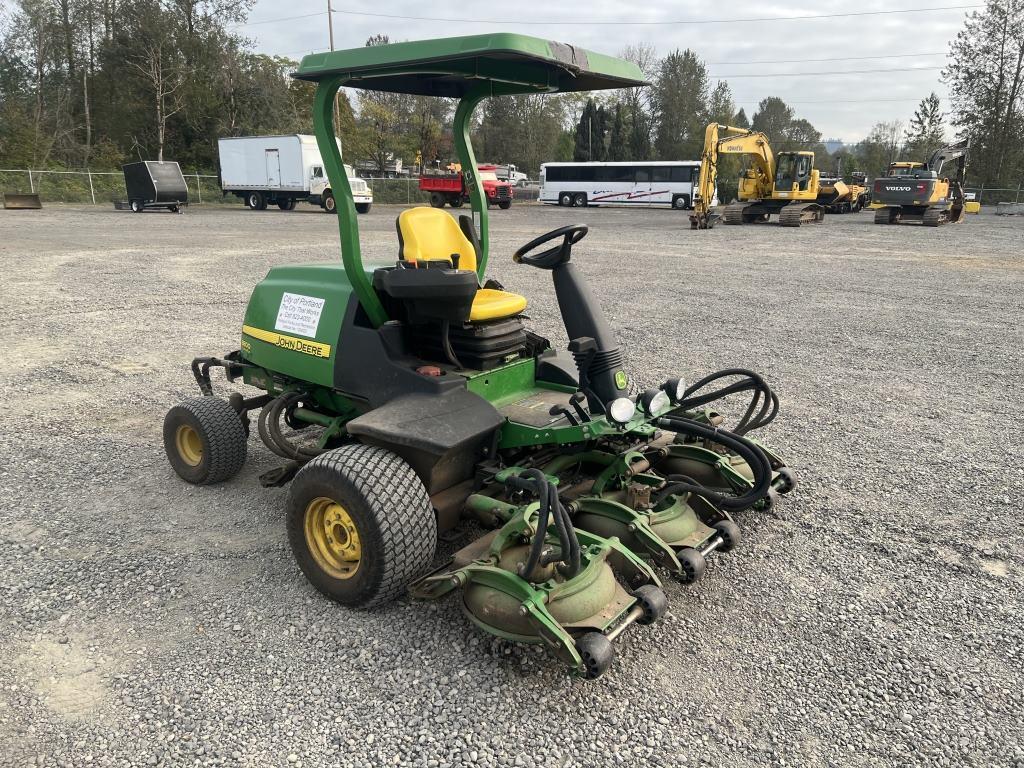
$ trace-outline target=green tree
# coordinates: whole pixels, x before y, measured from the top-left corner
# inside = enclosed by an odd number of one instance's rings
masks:
[[[963,28],[949,47],[949,63],[943,73],[949,88],[953,122],[959,138],[971,140],[971,174],[984,184],[993,186],[1015,184],[1024,173],[1024,5],[1018,0],[988,0],[983,10],[969,13]]]
[[[902,147],[901,138],[903,131],[903,123],[898,121],[876,123],[865,139],[856,145],[856,152],[861,168],[871,177],[877,177],[886,175],[890,163],[899,159],[900,153]]]
[[[744,109],[740,107],[733,120],[733,126],[741,128],[750,128],[750,122],[747,117]]]
[[[942,146],[944,141],[943,115],[941,111],[939,97],[933,92],[921,101],[904,134],[905,151],[910,158],[926,158],[936,149]]]
[[[761,100],[751,122],[752,129],[766,134],[772,147],[777,150],[782,146],[783,141],[787,139],[790,128],[795,116],[793,109],[778,97],[768,97]]]
[[[707,122],[708,108],[708,79],[706,67],[692,50],[670,52],[661,63],[652,94],[652,103],[655,126],[654,150],[657,158],[668,160],[691,159],[699,156],[703,142],[703,130]]]
[[[621,104],[616,104],[614,108],[614,117],[609,138],[609,143],[607,157],[608,161],[625,161],[628,150],[628,146],[623,115],[623,109]]]

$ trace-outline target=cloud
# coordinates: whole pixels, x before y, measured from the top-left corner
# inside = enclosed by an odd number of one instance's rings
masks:
[[[799,16],[816,13],[881,11],[957,4],[951,0],[919,0],[894,6],[876,0],[849,6],[799,6],[743,0],[717,4],[655,0],[629,5],[601,0],[557,4],[528,0],[508,5],[472,2],[427,5],[409,0],[393,0],[385,5],[335,1],[335,9],[408,16],[444,17],[468,21],[418,21],[334,13],[335,44],[338,49],[361,46],[367,37],[381,32],[396,41],[473,34],[494,31],[511,31],[569,42],[614,55],[628,44],[651,43],[661,55],[676,48],[692,48],[710,65],[711,75],[725,75],[738,102],[751,116],[760,98],[779,95],[827,136],[857,142],[878,120],[908,120],[920,99],[935,90],[944,101],[947,93],[936,68],[945,65],[948,42],[962,26],[965,10],[820,19],[673,25],[669,22]],[[239,30],[254,40],[258,51],[295,57],[328,47],[327,15],[325,11],[314,17],[245,26]],[[250,15],[251,22],[316,12],[316,4],[287,4],[258,0]],[[838,61],[756,64],[748,62],[833,58]],[[844,75],[817,73],[883,69],[898,70]],[[487,24],[489,18],[518,23]],[[651,25],[626,24],[622,22],[655,22]],[[941,54],[909,57],[905,54]]]

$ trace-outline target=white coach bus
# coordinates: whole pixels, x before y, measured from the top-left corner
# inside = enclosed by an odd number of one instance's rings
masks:
[[[692,209],[693,192],[699,181],[700,161],[646,161],[642,162],[555,162],[542,164],[540,174],[539,202],[567,206],[608,205],[632,205],[670,207],[678,209]]]

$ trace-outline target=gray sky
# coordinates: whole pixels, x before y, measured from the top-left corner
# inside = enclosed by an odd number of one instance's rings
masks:
[[[503,31],[518,32],[580,45],[613,55],[629,44],[652,43],[660,56],[675,48],[693,48],[708,64],[712,76],[726,76],[737,102],[751,117],[760,98],[775,95],[784,99],[828,138],[859,141],[878,120],[908,120],[920,99],[936,90],[945,105],[946,89],[939,79],[949,41],[958,33],[968,9],[840,18],[672,25],[667,22],[755,18],[967,5],[979,0],[899,0],[895,4],[874,0],[845,4],[812,5],[736,0],[724,4],[654,0],[627,4],[605,0],[571,0],[555,3],[526,0],[505,4],[469,0],[459,3],[433,4],[410,0],[390,0],[378,3],[333,0],[335,48],[359,47],[374,33],[388,34],[394,41]],[[295,0],[285,5],[276,0],[258,0],[250,15],[251,23],[238,30],[253,39],[258,51],[295,57],[328,47],[326,0]],[[339,10],[385,14],[471,19],[464,22],[418,21],[343,14]],[[838,59],[833,61],[778,63],[748,63],[798,59]],[[303,18],[275,21],[305,14],[318,14]],[[856,74],[805,74],[845,72],[862,71]],[[655,22],[646,26],[623,22]],[[900,71],[863,73],[883,69]]]

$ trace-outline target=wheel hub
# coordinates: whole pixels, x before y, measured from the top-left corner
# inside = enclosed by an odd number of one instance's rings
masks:
[[[191,426],[186,424],[182,424],[177,428],[175,440],[178,453],[184,462],[193,467],[197,466],[201,463],[203,456],[203,447],[201,438],[197,430]]]
[[[320,568],[333,578],[344,579],[352,577],[358,569],[361,557],[361,545],[358,531],[352,518],[345,508],[332,499],[324,497],[318,497],[309,502],[305,510],[304,529],[307,546]]]

